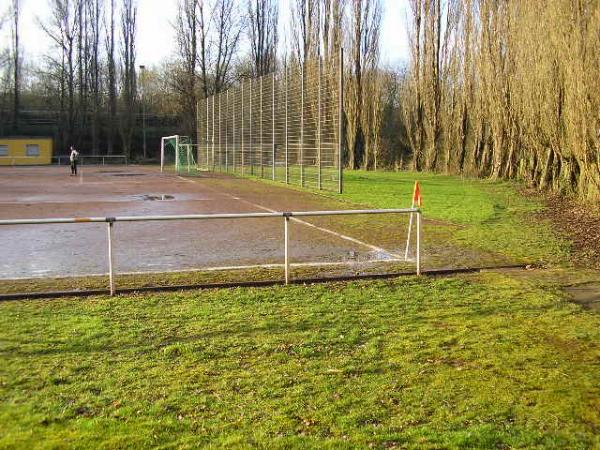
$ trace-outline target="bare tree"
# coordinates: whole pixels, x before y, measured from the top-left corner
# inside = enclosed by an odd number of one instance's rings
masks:
[[[110,155],[114,153],[115,124],[117,119],[117,69],[115,49],[116,45],[115,30],[116,32],[115,21],[115,0],[109,0],[110,9],[108,21],[105,25],[105,33],[106,61],[108,80],[107,79],[108,89],[108,111],[107,128],[106,132],[107,136],[107,151]]]
[[[120,44],[121,56],[121,93],[122,111],[119,122],[124,154],[130,157],[132,156],[132,139],[136,121],[137,103],[136,57],[137,7],[135,0],[123,0],[122,8],[121,29],[121,40]]]
[[[48,23],[40,23],[43,29],[59,51],[59,57],[49,57],[51,69],[55,71],[55,77],[58,81],[59,111],[59,117],[61,133],[61,142],[64,146],[73,142],[75,123],[75,91],[76,79],[75,41],[78,32],[77,19],[78,1],[64,0],[50,0],[51,16]]]
[[[176,71],[174,78],[174,88],[178,93],[179,101],[184,119],[184,133],[187,135],[195,135],[195,122],[197,103],[198,98],[197,91],[197,83],[198,77],[197,73],[198,57],[198,26],[200,19],[200,14],[203,14],[202,5],[198,0],[179,0],[178,5],[178,10],[175,28],[180,58],[180,66]]]
[[[99,151],[100,112],[102,104],[101,91],[101,74],[102,66],[100,50],[101,28],[102,13],[103,13],[101,0],[87,0],[86,5],[86,14],[88,18],[89,28],[89,70],[86,74],[88,81],[92,101],[91,116],[91,128],[92,152],[96,155]]]
[[[242,28],[241,17],[234,0],[216,0],[213,11],[214,37],[213,43],[214,49],[214,92],[218,93],[224,90],[230,84],[231,66],[232,58],[237,51]]]
[[[380,102],[381,96],[376,94],[365,98],[365,92],[367,84],[376,82],[376,77],[370,76],[377,67],[379,56],[379,40],[381,20],[381,6],[379,0],[353,0],[350,21],[350,75],[347,82],[348,88],[345,98],[348,125],[347,134],[349,153],[349,164],[351,168],[356,169],[369,164],[369,169],[372,159],[367,154],[373,150],[368,148],[367,135],[364,131],[377,124],[372,121],[369,113],[379,106],[370,102]],[[370,89],[375,89],[375,85],[371,84]],[[370,133],[379,131],[371,130]]]
[[[12,125],[13,133],[17,134],[19,127],[20,92],[20,82],[21,62],[20,58],[19,25],[20,13],[19,8],[20,4],[19,0],[13,0],[11,13],[12,17],[12,54],[13,84],[13,104]]]
[[[248,17],[250,23],[248,29],[252,58],[254,76],[262,76],[275,70],[278,39],[277,28],[278,30],[278,18],[279,14],[277,0],[248,0]]]

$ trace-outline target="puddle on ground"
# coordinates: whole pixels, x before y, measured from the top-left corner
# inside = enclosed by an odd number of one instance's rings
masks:
[[[109,173],[111,172],[104,173],[107,174],[111,176],[122,177],[133,177],[144,176],[147,174],[141,173],[129,173],[115,172]]]
[[[596,283],[585,283],[582,284],[565,288],[565,290],[570,296],[574,302],[579,304],[586,308],[599,312],[600,312],[600,284]]]
[[[384,261],[395,260],[396,258],[394,255],[383,250],[375,250],[369,252],[363,253],[356,251],[350,251],[345,254],[344,261],[351,262],[349,261],[364,262],[371,262]]]
[[[144,201],[163,201],[174,200],[175,196],[168,194],[143,194],[145,195],[137,196],[137,197]]]

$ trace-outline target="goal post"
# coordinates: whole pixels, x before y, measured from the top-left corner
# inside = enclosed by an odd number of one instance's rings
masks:
[[[160,150],[161,160],[161,172],[163,172],[165,167],[171,160],[170,156],[172,156],[172,161],[176,168],[178,167],[179,153],[178,149],[179,145],[179,135],[171,135],[173,136],[161,137],[161,146]]]

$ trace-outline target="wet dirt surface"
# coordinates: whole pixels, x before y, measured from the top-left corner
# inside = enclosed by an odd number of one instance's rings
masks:
[[[586,308],[600,313],[600,283],[589,282],[591,283],[585,283],[578,285],[565,288],[566,292],[574,302],[579,304]]]
[[[232,213],[324,209],[349,209],[349,205],[311,194],[218,174],[189,179],[161,173],[157,167],[128,166],[114,169],[84,167],[80,176],[71,178],[63,167],[30,167],[0,168],[0,219],[144,215]],[[235,266],[283,262],[283,219],[265,219],[118,223],[114,227],[116,265],[119,272],[146,272],[194,269],[204,267]],[[107,272],[107,225],[100,223],[79,224],[0,226],[0,279],[101,274]],[[342,220],[333,218],[317,218],[290,222],[291,257],[295,263],[310,262],[358,262],[388,260],[403,254],[407,217],[386,218],[378,217],[370,221],[376,232],[365,231],[365,218],[349,217]],[[365,246],[340,237],[335,233],[343,233],[364,241]],[[316,224],[320,228],[310,227],[308,223]]]

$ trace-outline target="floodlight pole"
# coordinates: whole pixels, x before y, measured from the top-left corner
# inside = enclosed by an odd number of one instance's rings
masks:
[[[146,128],[146,119],[145,84],[145,65],[139,65],[140,71],[142,94],[142,117],[143,139],[143,158],[146,159],[147,157]]]

